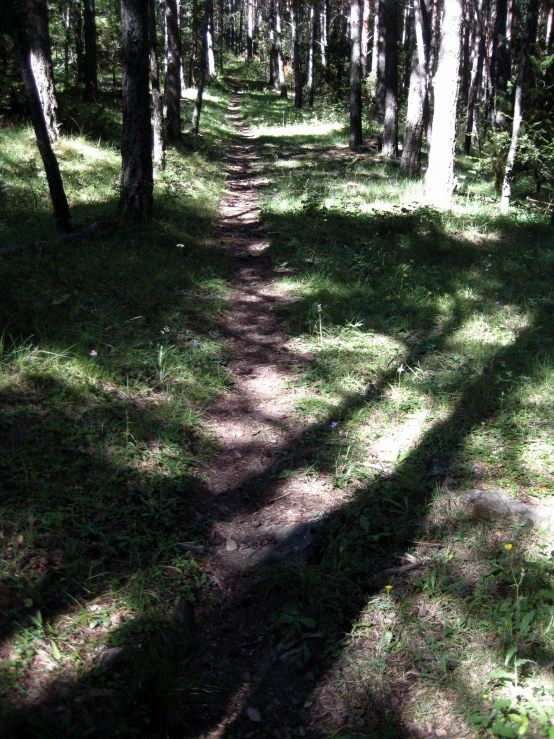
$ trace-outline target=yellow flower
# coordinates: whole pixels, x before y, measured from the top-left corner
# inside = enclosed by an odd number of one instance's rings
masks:
[[[508,543],[504,545],[504,547],[506,551],[511,551],[513,547],[514,546],[510,543]]]
[[[408,276],[405,272],[403,275],[404,279],[405,278]]]
[[[385,585],[385,589],[389,592],[392,590],[393,586],[389,584],[387,585]]]

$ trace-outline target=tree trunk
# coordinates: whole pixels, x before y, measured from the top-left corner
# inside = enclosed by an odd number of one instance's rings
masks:
[[[71,30],[72,18],[73,0],[67,0],[65,10],[63,15],[64,35],[64,80],[66,88],[69,86],[69,68],[70,46]]]
[[[192,26],[192,39],[189,63],[188,86],[191,89],[195,84],[195,66],[197,57],[198,37],[198,4],[197,0],[193,0],[192,5],[192,16],[191,20]]]
[[[428,79],[427,74],[428,38],[427,14],[425,5],[423,0],[414,0],[414,40],[412,54],[412,59],[403,147],[400,170],[407,176],[413,178],[419,177],[421,166],[421,151],[424,122],[425,103],[427,96]]]
[[[372,57],[370,74],[376,85],[378,71],[379,59],[379,8],[380,0],[374,0],[373,30]],[[376,88],[375,93],[376,95]]]
[[[270,50],[269,53],[270,58],[269,73],[269,83],[272,89],[276,90],[278,86],[277,50],[277,47],[275,37],[275,15],[274,0],[271,0],[270,7],[270,14],[268,23],[269,43]]]
[[[213,0],[210,0],[208,10],[208,25],[206,31],[206,42],[207,46],[206,57],[206,72],[211,80],[215,80],[216,76],[216,72],[214,48],[214,23]]]
[[[85,77],[85,65],[84,56],[82,10],[81,2],[76,2],[74,17],[74,31],[75,47],[77,63],[77,79],[78,83],[84,83]]]
[[[376,66],[375,70],[376,74],[375,89],[375,111],[376,119],[380,122],[384,121],[385,110],[386,88],[385,70],[386,68],[386,29],[387,3],[392,0],[375,0],[378,7],[378,20],[376,24],[378,28],[377,45]]]
[[[15,54],[18,62],[25,92],[30,111],[38,147],[43,163],[46,175],[55,218],[58,228],[68,232],[71,228],[68,203],[66,197],[57,159],[52,147],[45,118],[31,64],[30,44],[24,21],[25,14],[21,7],[13,0],[0,0],[0,11],[13,42]]]
[[[46,0],[27,0],[27,15],[29,35],[30,55],[30,61],[45,120],[50,141],[55,142],[58,138],[58,134],[56,114],[57,110],[51,55],[51,47],[48,22],[48,12]]]
[[[98,98],[97,56],[97,42],[96,25],[95,0],[83,0],[84,14],[84,44],[85,48],[84,71],[84,80],[85,84],[84,99],[88,102],[96,102]]]
[[[153,197],[153,175],[151,151],[151,131],[149,85],[148,0],[121,0],[122,50],[122,86],[123,108],[122,151],[122,167],[120,185],[119,211],[122,217],[127,219],[148,218],[152,215]]]
[[[205,12],[203,24],[202,41],[201,58],[200,73],[195,106],[192,119],[191,132],[194,136],[199,134],[199,125],[203,100],[203,94],[207,69],[208,63],[208,33],[211,8],[211,0],[205,0]]]
[[[165,0],[166,38],[166,63],[167,67],[164,92],[165,100],[168,138],[173,141],[181,139],[181,122],[180,103],[181,97],[179,33],[176,0]]]
[[[299,22],[299,5],[298,0],[291,0],[290,10],[291,32],[291,37],[293,53],[293,68],[295,88],[295,99],[294,104],[296,108],[301,109],[303,104],[302,97],[302,88],[301,61],[299,47],[299,30],[298,26]]]
[[[367,61],[369,49],[370,14],[370,0],[363,0],[362,32],[361,41],[361,69],[362,81],[367,75]]]
[[[385,100],[383,145],[382,152],[385,156],[393,158],[397,156],[398,148],[398,56],[397,52],[398,32],[398,9],[397,0],[382,0],[386,10],[385,15],[385,45],[386,49],[385,64]]]
[[[455,185],[454,166],[456,135],[456,118],[459,83],[459,73],[461,49],[460,37],[462,14],[462,0],[445,0],[442,30],[437,69],[434,81],[434,97],[435,101],[433,121],[431,149],[426,177],[426,197],[431,204],[440,207],[449,207]]]
[[[550,53],[553,41],[554,35],[554,0],[550,0],[546,24],[545,29],[545,50],[547,54]],[[554,215],[554,209],[553,212]]]
[[[307,85],[308,101],[309,107],[312,108],[314,103],[314,90],[315,82],[314,59],[315,29],[315,8],[313,4],[309,6],[309,17],[308,21],[309,25],[308,56]]]
[[[148,0],[148,20],[149,42],[150,67],[152,94],[153,118],[153,161],[155,169],[162,170],[165,168],[165,147],[163,125],[163,99],[160,86],[159,64],[157,42],[156,23],[155,0]]]
[[[279,81],[280,94],[281,98],[287,98],[287,88],[283,62],[282,45],[281,7],[281,0],[275,0],[275,24],[277,48],[277,58]]]
[[[327,0],[321,0],[319,21],[320,41],[320,55],[322,68],[325,70],[326,80],[328,75],[328,25]]]
[[[475,108],[478,103],[478,96],[481,82],[484,54],[485,50],[482,29],[482,20],[481,16],[482,4],[482,0],[474,0],[474,12],[473,35],[470,84],[468,94],[467,109],[466,132],[464,142],[464,154],[468,156],[471,154],[472,139],[474,130],[475,116]]]
[[[361,83],[362,62],[361,57],[362,11],[362,0],[351,0],[350,17],[351,45],[350,86],[350,122],[349,145],[352,150],[357,150],[362,142],[362,116]]]
[[[247,48],[247,61],[253,61],[253,35],[254,17],[254,13],[253,0],[245,0],[247,5],[246,10],[246,26]]]

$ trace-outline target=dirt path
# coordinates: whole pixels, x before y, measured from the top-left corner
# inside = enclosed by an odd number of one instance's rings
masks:
[[[217,592],[197,609],[198,654],[192,669],[196,679],[211,686],[191,712],[195,738],[285,736],[319,736],[303,727],[314,721],[301,709],[314,687],[315,673],[303,665],[297,650],[287,650],[275,642],[259,583],[265,562],[289,561],[307,556],[317,544],[320,521],[326,511],[338,503],[328,479],[286,474],[289,468],[297,470],[310,455],[306,430],[293,419],[295,396],[293,365],[308,364],[313,358],[295,355],[285,339],[276,314],[288,299],[273,286],[276,275],[266,252],[268,245],[261,227],[253,166],[258,148],[240,119],[240,90],[235,90],[228,115],[241,136],[230,152],[228,190],[218,227],[220,243],[231,253],[233,269],[228,309],[220,329],[230,340],[232,359],[228,366],[234,386],[207,415],[216,439],[218,454],[205,475],[209,495],[203,513],[208,517],[213,546],[205,561]],[[290,734],[287,725],[301,732]]]

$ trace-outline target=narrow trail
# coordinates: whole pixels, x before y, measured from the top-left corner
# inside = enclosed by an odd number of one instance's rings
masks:
[[[259,583],[265,562],[289,562],[307,557],[316,545],[323,515],[340,502],[328,479],[286,474],[289,468],[297,469],[310,454],[305,427],[294,420],[293,409],[297,392],[293,387],[294,365],[307,365],[314,358],[295,354],[284,336],[277,313],[289,298],[274,287],[276,273],[265,251],[269,246],[262,229],[256,195],[255,161],[258,146],[240,117],[240,89],[235,90],[228,114],[240,137],[228,157],[228,191],[217,228],[217,240],[231,255],[232,272],[228,308],[219,329],[229,339],[231,360],[227,366],[234,385],[208,413],[207,419],[216,439],[216,458],[204,473],[208,494],[201,513],[208,519],[212,545],[204,563],[216,589],[197,610],[198,652],[191,666],[193,679],[210,686],[191,710],[191,725],[196,727],[195,739],[215,739],[219,737],[252,737],[321,736],[306,727],[315,721],[302,708],[315,686],[316,675],[304,665],[298,649],[286,651],[273,634]]]

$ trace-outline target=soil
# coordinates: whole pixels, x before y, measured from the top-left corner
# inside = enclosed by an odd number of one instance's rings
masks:
[[[295,392],[293,367],[308,366],[316,358],[299,355],[288,342],[279,323],[279,311],[289,299],[275,284],[277,274],[266,252],[269,246],[262,228],[256,194],[257,181],[253,167],[259,147],[240,118],[240,89],[235,89],[228,116],[240,135],[228,158],[228,191],[217,228],[218,241],[231,255],[232,271],[229,308],[221,323],[221,332],[229,338],[232,359],[228,366],[234,384],[207,415],[216,440],[216,457],[204,474],[207,484],[206,501],[198,506],[199,513],[208,523],[212,545],[204,560],[217,594],[210,593],[196,608],[196,649],[189,665],[193,679],[210,688],[201,694],[186,723],[195,727],[194,738],[320,736],[348,720],[339,697],[317,683],[326,665],[306,665],[297,651],[278,644],[259,584],[266,562],[306,558],[317,545],[319,522],[326,512],[340,504],[340,496],[328,479],[285,475],[288,468],[297,469],[310,452],[308,431],[294,418]]]

